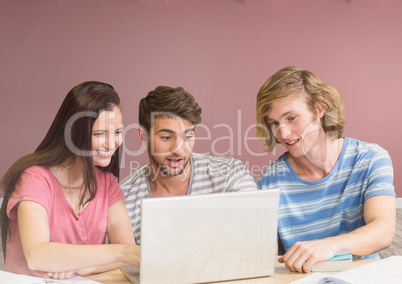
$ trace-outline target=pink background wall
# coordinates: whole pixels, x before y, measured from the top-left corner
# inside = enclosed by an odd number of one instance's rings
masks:
[[[263,153],[263,142],[254,140],[255,97],[258,90],[267,77],[283,66],[296,65],[312,71],[340,91],[345,103],[347,124],[344,135],[377,143],[389,151],[394,162],[397,197],[402,197],[402,156],[399,144],[402,135],[400,115],[402,55],[402,1],[396,0],[88,0],[0,0],[0,90],[1,100],[0,123],[1,137],[0,158],[0,177],[18,157],[34,150],[43,137],[64,97],[73,86],[83,81],[98,80],[111,83],[121,95],[125,123],[127,127],[122,177],[126,176],[130,170],[147,161],[144,151],[140,146],[133,128],[137,120],[138,100],[158,85],[182,86],[196,97],[203,109],[203,126],[198,129],[199,139],[195,151],[220,155],[233,155],[243,160],[257,176],[266,164],[276,159],[282,150],[272,154]]]

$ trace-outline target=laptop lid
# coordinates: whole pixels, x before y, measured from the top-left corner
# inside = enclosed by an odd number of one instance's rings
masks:
[[[279,200],[279,189],[208,194],[144,199],[142,203],[141,224],[141,244],[140,283],[201,283],[268,276],[273,274],[275,267],[277,244],[277,224]]]

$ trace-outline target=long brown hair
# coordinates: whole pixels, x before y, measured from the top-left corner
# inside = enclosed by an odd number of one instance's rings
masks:
[[[80,200],[80,205],[83,205],[92,200],[96,194],[97,190],[96,178],[93,164],[92,155],[88,154],[92,151],[91,141],[93,125],[100,112],[107,110],[111,110],[115,107],[121,107],[119,96],[112,86],[106,83],[94,81],[88,81],[80,84],[71,89],[64,100],[43,140],[34,152],[18,159],[8,170],[2,178],[0,182],[0,186],[4,193],[4,197],[0,211],[0,221],[3,253],[5,259],[7,238],[10,232],[9,227],[9,219],[7,215],[7,210],[8,202],[17,185],[23,172],[28,168],[32,166],[37,166],[48,167],[65,164],[73,161],[77,158],[81,160],[83,171],[85,189]],[[113,173],[117,178],[119,175],[119,164],[122,146],[120,146],[116,151],[109,165],[101,170]]]

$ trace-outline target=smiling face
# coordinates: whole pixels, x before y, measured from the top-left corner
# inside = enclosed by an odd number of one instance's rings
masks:
[[[147,145],[149,158],[150,162],[154,169],[162,174],[162,176],[171,177],[181,175],[184,171],[189,163],[190,159],[190,155],[194,146],[195,130],[195,126],[190,121],[177,117],[164,116],[155,119],[153,126],[150,131],[148,139],[146,139],[144,133],[140,134],[140,139],[142,143]]]
[[[122,143],[122,115],[121,111],[119,107],[115,107],[110,111],[106,110],[99,113],[99,115],[95,122],[93,126],[92,133],[92,139],[93,161],[94,166],[105,167],[109,165],[113,154]]]
[[[319,119],[323,116],[323,111],[317,111],[317,114],[313,113],[311,109],[306,102],[305,95],[301,94],[302,95],[295,95],[281,99],[273,103],[272,108],[267,118],[267,122],[271,128],[272,132],[277,140],[287,149],[290,155],[295,158],[302,157],[316,150],[321,144],[325,135]]]

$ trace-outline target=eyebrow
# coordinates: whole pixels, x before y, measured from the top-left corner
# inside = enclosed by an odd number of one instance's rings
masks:
[[[159,129],[161,130],[157,131],[157,133],[163,132],[167,132],[171,134],[175,134],[175,132],[169,129]]]
[[[93,132],[109,132],[109,130],[103,129],[94,129]],[[115,131],[119,131],[123,130],[123,127],[118,127],[120,128],[115,129]]]
[[[163,128],[165,129],[159,129],[161,130],[157,131],[157,133],[164,132],[166,132],[172,134],[176,134],[176,132],[170,129],[167,129]],[[184,131],[184,133],[186,133],[190,132],[195,131],[195,127],[193,126],[189,128]]]
[[[191,127],[184,131],[186,132],[183,133],[194,132],[195,130],[195,126],[193,126]]]

